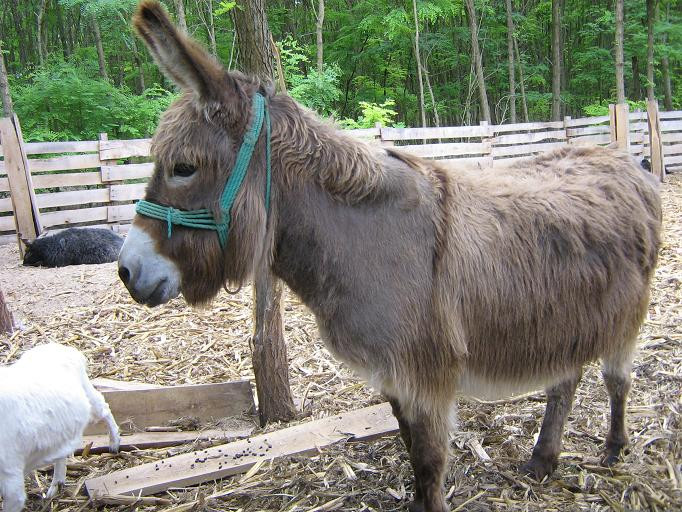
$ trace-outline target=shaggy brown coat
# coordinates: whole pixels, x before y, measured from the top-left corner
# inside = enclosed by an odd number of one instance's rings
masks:
[[[274,95],[255,79],[224,70],[195,43],[176,31],[157,2],[142,2],[134,23],[163,70],[185,90],[185,94],[165,113],[152,143],[157,166],[145,199],[182,209],[217,208],[218,201],[250,118],[251,97],[257,90],[266,95],[272,121],[272,196],[269,214],[265,204],[265,138],[261,137],[234,207],[227,249],[222,252],[215,233],[177,227],[169,240],[164,222],[138,216],[133,222],[156,240],[156,250],[177,265],[182,276],[181,290],[189,303],[209,302],[226,282],[240,284],[270,266],[316,315],[321,335],[330,350],[390,397],[417,477],[413,510],[445,511],[441,487],[447,455],[447,433],[455,393],[494,394],[547,386],[549,403],[538,444],[524,469],[541,479],[555,468],[561,435],[583,364],[602,358],[612,411],[606,462],[613,463],[626,441],[624,412],[636,335],[647,310],[649,285],[656,262],[661,216],[657,187],[627,154],[605,148],[564,148],[500,170],[454,171],[395,150],[366,145],[326,124],[285,95]],[[196,172],[189,178],[173,174],[178,163],[194,165]]]

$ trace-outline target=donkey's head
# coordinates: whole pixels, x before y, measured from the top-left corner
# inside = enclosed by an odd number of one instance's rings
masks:
[[[183,94],[164,114],[152,142],[155,170],[146,190],[146,199],[137,206],[137,214],[119,257],[119,275],[135,300],[152,306],[166,302],[182,291],[188,303],[199,303],[209,301],[225,283],[241,283],[248,277],[263,254],[266,220],[265,188],[266,184],[266,129],[255,133],[254,96],[267,95],[258,81],[224,69],[205,50],[174,27],[167,13],[157,1],[145,0],[140,5],[133,21],[157,63],[167,76],[182,88]],[[233,202],[226,207],[223,193],[237,161],[246,159],[236,156],[246,136],[255,145],[252,158],[244,163],[246,174]],[[217,235],[227,219],[230,230]]]

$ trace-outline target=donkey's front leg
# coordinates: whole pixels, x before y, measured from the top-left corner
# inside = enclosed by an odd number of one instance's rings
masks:
[[[409,429],[411,441],[410,458],[415,476],[415,501],[409,506],[410,512],[445,512],[449,510],[445,502],[443,494],[443,480],[448,457],[448,428],[447,411],[426,411],[422,410],[411,415]]]

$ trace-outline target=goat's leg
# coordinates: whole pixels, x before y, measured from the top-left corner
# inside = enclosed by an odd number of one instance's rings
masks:
[[[411,438],[411,434],[409,424],[403,415],[398,399],[389,398],[389,402],[392,408],[393,415],[395,416],[398,422],[401,436],[408,452],[408,454],[411,450],[412,441]]]
[[[521,466],[521,472],[534,476],[539,482],[556,469],[561,448],[561,440],[564,427],[567,417],[571,409],[574,395],[577,385],[582,375],[582,370],[562,382],[546,389],[547,399],[546,409],[537,443],[534,448],[530,460]]]
[[[26,499],[26,495],[24,487],[24,476],[22,471],[11,473],[4,472],[0,467],[0,495],[3,499],[3,512],[22,512]]]
[[[65,484],[66,480],[66,458],[62,458],[55,462],[53,470],[53,478],[51,482],[50,486],[46,494],[46,498],[49,499],[53,498],[58,492],[61,486]]]
[[[609,466],[614,464],[618,461],[622,448],[628,444],[628,438],[625,428],[625,417],[626,401],[631,385],[631,353],[626,357],[622,356],[617,359],[610,359],[604,360],[602,372],[609,395],[611,412],[610,417],[610,428],[606,440],[606,452],[602,460],[603,464]]]
[[[411,416],[409,423],[410,439],[411,437],[410,458],[415,476],[415,501],[409,506],[410,512],[444,512],[448,510],[443,495],[443,481],[448,455],[448,421],[442,410],[438,412],[420,411]]]

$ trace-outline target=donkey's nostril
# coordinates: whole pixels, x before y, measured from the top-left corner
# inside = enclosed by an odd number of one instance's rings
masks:
[[[123,266],[119,266],[119,268],[118,273],[121,280],[125,285],[127,285],[130,279],[130,272],[127,267]]]

